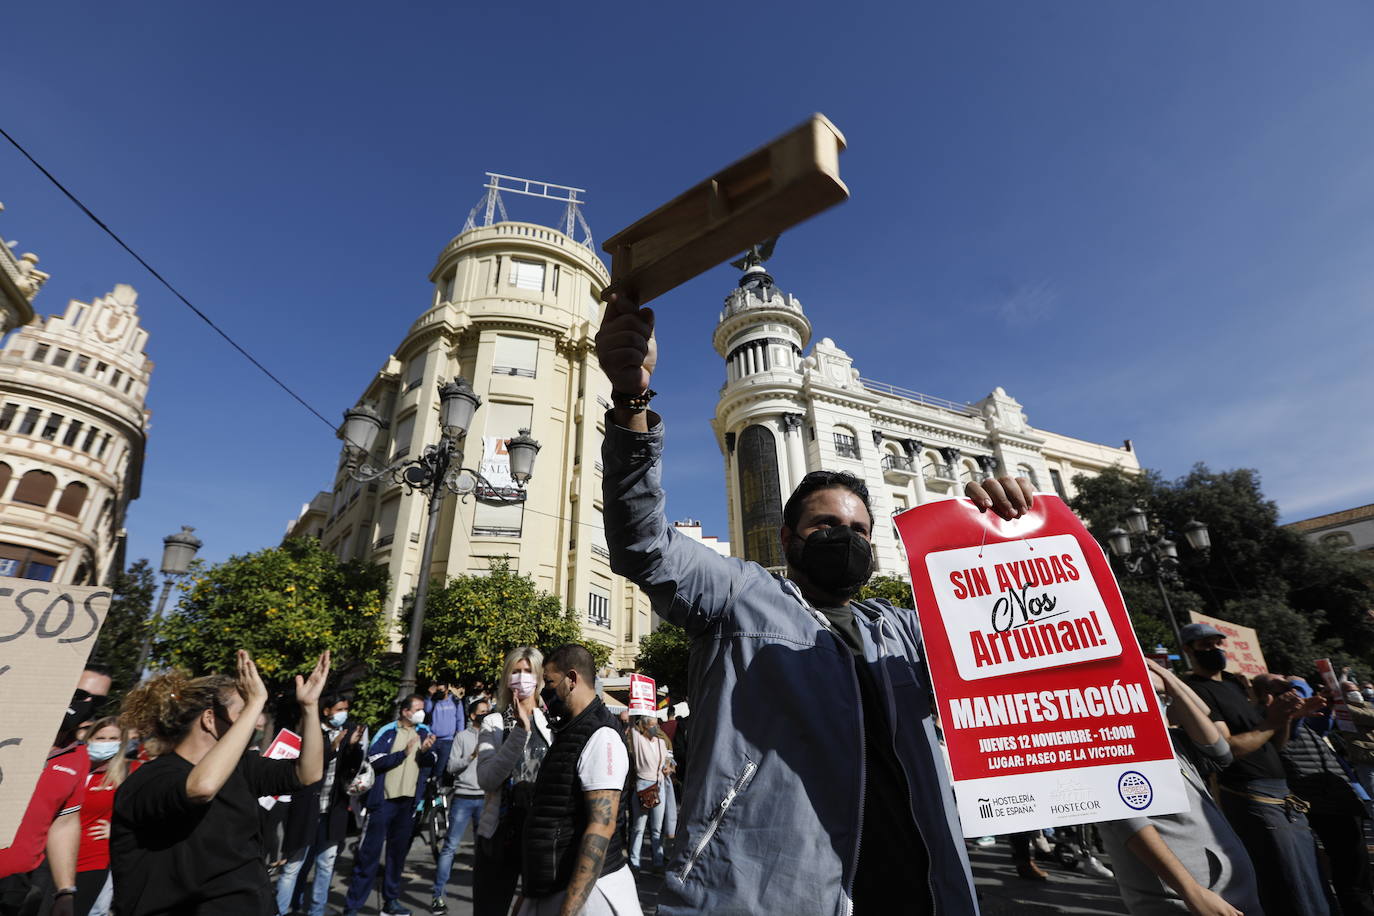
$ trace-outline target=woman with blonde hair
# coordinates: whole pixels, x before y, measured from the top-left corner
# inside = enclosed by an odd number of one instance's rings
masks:
[[[218,674],[193,679],[176,670],[150,679],[127,695],[120,722],[139,731],[158,756],[129,776],[116,793],[110,840],[115,910],[121,916],[168,913],[202,916],[233,913],[248,916],[276,916],[276,903],[265,866],[257,800],[260,796],[290,794],[322,779],[324,749],[317,704],[329,672],[329,652],[322,654],[309,678],[296,677],[295,695],[301,709],[302,748],[296,760],[268,760],[246,751],[269,695],[248,652],[237,652],[238,679]]]
[[[106,717],[95,722],[87,731],[86,747],[91,764],[86,779],[86,792],[79,816],[81,834],[76,869],[76,891],[74,905],[77,916],[107,916],[110,907],[109,863],[109,847],[110,827],[115,791],[130,772],[140,766],[140,761],[128,759],[123,753],[129,737],[115,717]]]
[[[650,836],[652,865],[660,870],[664,865],[664,851],[662,835],[665,811],[663,786],[669,764],[669,750],[653,716],[636,715],[629,733],[630,757],[636,776],[631,837],[629,850],[630,866],[637,871],[641,866],[641,850],[647,826]]]
[[[476,753],[478,783],[487,796],[477,832],[474,883],[473,916],[502,916],[509,912],[520,872],[522,831],[534,785],[543,759],[554,737],[539,702],[538,684],[543,674],[543,655],[537,648],[522,645],[507,653],[493,711],[482,721]]]

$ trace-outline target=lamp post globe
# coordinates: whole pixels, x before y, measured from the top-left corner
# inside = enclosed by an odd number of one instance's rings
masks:
[[[522,428],[517,436],[507,441],[507,451],[509,456],[511,476],[518,486],[524,487],[531,477],[535,458],[542,445],[530,436],[530,429]]]
[[[186,572],[203,542],[193,534],[194,528],[189,526],[183,526],[181,532],[164,537],[164,548],[161,566],[161,572],[165,575],[180,575]]]
[[[1128,533],[1120,527],[1114,527],[1106,533],[1106,538],[1110,551],[1119,558],[1128,556],[1131,551],[1130,539]]]
[[[465,378],[458,377],[439,387],[439,395],[441,400],[440,415],[440,424],[445,434],[452,439],[462,438],[468,431],[477,408],[481,405],[482,401]]]
[[[1134,506],[1127,513],[1124,520],[1126,531],[1132,535],[1143,535],[1148,531],[1149,525],[1147,513],[1138,506]]]
[[[361,403],[344,412],[344,422],[338,433],[349,453],[364,454],[370,452],[381,426],[381,417],[369,404]]]
[[[1200,551],[1209,549],[1211,545],[1209,531],[1206,524],[1195,519],[1184,524],[1183,533],[1190,548]]]

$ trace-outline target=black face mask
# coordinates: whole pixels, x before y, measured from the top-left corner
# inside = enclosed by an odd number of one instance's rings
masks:
[[[830,593],[847,598],[857,593],[871,576],[873,559],[871,543],[849,526],[838,526],[815,530],[803,541],[794,540],[788,552],[788,561],[807,576],[814,585]]]
[[[1226,652],[1220,648],[1211,648],[1213,649],[1194,650],[1194,658],[1199,667],[1211,671],[1221,671],[1225,669],[1227,662]]]
[[[554,687],[547,687],[542,690],[540,695],[549,716],[555,725],[571,717],[571,711],[564,700],[559,697]]]

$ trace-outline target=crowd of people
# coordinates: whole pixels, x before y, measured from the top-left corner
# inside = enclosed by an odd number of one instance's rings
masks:
[[[658,352],[651,311],[613,294],[597,338],[598,357],[614,389],[602,450],[604,514],[612,568],[644,590],[660,615],[691,637],[690,723],[614,715],[602,697],[586,646],[512,647],[493,690],[444,681],[400,700],[386,723],[358,722],[346,695],[330,692],[328,652],[294,686],[300,752],[283,760],[256,735],[268,695],[251,657],[240,651],[235,675],[163,672],[132,689],[115,719],[96,715],[111,681],[97,666],[84,673],[14,842],[0,853],[0,914],[322,914],[350,831],[357,831],[342,913],[360,913],[380,890],[380,913],[405,915],[405,864],[420,814],[442,786],[451,816],[437,856],[429,910],[444,914],[456,854],[466,831],[474,831],[473,912],[481,916],[624,916],[641,913],[635,872],[659,870],[658,914],[976,914],[979,906],[945,756],[915,611],[856,596],[873,571],[872,510],[864,482],[842,471],[806,474],[783,505],[780,533],[785,575],[718,553],[667,525],[661,483],[665,425],[648,407]],[[1366,833],[1374,764],[1374,689],[1314,690],[1304,677],[1271,674],[1248,681],[1227,673],[1223,634],[1196,623],[1182,631],[1183,675],[1152,663],[1149,676],[1166,717],[1190,804],[1188,811],[1075,828],[1051,843],[1042,831],[1009,838],[1020,875],[1046,880],[1034,857],[1057,849],[1064,864],[1109,874],[1093,849],[1106,853],[1128,910],[1136,914],[1191,912],[1200,916],[1352,916],[1374,912]],[[1027,480],[1002,476],[967,485],[966,496],[981,510],[1012,520],[1031,512],[1035,497]],[[269,851],[270,823],[280,823],[283,840]],[[1331,727],[1336,705],[1351,717]]]

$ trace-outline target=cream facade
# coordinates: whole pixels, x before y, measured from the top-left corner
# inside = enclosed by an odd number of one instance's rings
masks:
[[[1374,503],[1289,523],[1285,527],[1300,533],[1310,540],[1336,548],[1374,553]]]
[[[505,221],[466,230],[444,247],[431,274],[433,299],[361,394],[386,422],[369,461],[376,468],[419,454],[438,439],[439,384],[458,376],[466,377],[482,400],[462,447],[464,467],[496,464],[501,442],[527,427],[542,446],[523,503],[450,495],[445,502],[430,575],[435,578],[485,572],[501,557],[580,614],[584,638],[611,646],[613,665],[630,667],[652,622],[648,600],[639,589],[611,573],[602,517],[600,450],[611,389],[596,361],[592,342],[600,317],[599,294],[610,279],[603,264],[589,248],[560,231],[535,224]],[[387,477],[367,484],[351,479],[341,453],[332,491],[312,499],[288,534],[316,534],[335,555],[378,562],[388,567],[392,583],[391,612],[396,615],[418,580],[427,507],[423,493],[410,493]]]
[[[50,275],[36,269],[38,257],[30,252],[15,256],[11,246],[15,244],[0,238],[0,340],[12,329],[28,324],[36,316],[31,302]],[[0,213],[4,210],[3,204],[0,204]]]
[[[805,474],[820,469],[849,471],[867,482],[874,510],[874,542],[879,574],[910,577],[894,524],[881,521],[926,501],[960,495],[966,482],[1004,474],[1025,475],[1040,489],[1071,499],[1074,474],[1096,474],[1112,466],[1138,472],[1140,463],[1129,441],[1119,449],[1031,427],[1020,403],[999,387],[975,404],[963,404],[868,379],[832,338],[823,338],[806,354],[813,330],[798,298],[780,291],[762,265],[747,266],[738,288],[727,295],[712,342],[727,365],[713,426],[725,462],[730,540],[737,555],[776,569],[784,565],[778,536],[784,501]]]
[[[10,336],[0,353],[0,574],[80,585],[108,584],[124,566],[125,518],[129,503],[139,496],[149,414],[144,405],[153,364],[145,352],[148,334],[139,324],[135,289],[120,283],[110,293],[89,303],[71,300],[64,313],[24,326]]]

